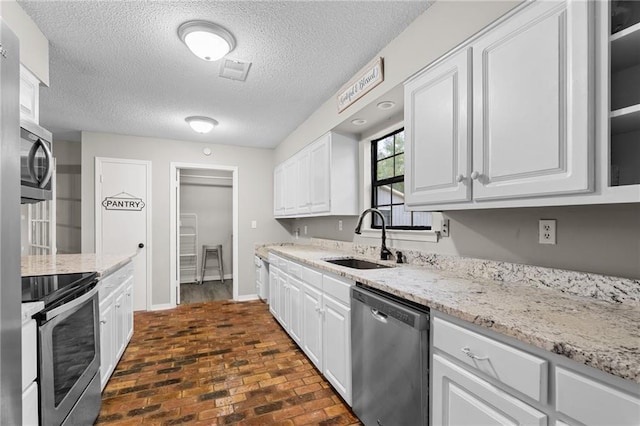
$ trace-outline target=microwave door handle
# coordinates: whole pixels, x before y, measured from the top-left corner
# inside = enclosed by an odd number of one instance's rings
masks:
[[[38,141],[32,144],[31,148],[29,151],[27,158],[27,166],[29,174],[33,182],[39,183],[39,180],[36,174],[35,165],[35,161],[36,155],[39,145],[40,140],[38,138]]]
[[[40,139],[38,139],[38,142],[42,148],[46,158],[47,163],[47,167],[45,175],[41,181],[40,180],[38,184],[40,188],[44,188],[49,182],[52,176],[53,172],[53,158],[52,153],[48,146],[49,145]]]

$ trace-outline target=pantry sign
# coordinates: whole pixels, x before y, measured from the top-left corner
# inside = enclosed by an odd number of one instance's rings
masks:
[[[111,197],[107,197],[103,200],[102,205],[105,210],[113,210],[136,211],[141,211],[145,206],[144,201],[140,198],[134,196],[125,192],[120,193]]]
[[[373,62],[366,68],[364,72],[355,79],[348,83],[344,90],[341,91],[337,96],[337,100],[338,112],[340,113],[354,103],[368,92],[384,81],[383,66],[383,58],[380,57]]]

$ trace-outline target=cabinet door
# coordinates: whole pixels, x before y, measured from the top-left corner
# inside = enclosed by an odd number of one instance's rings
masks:
[[[310,149],[305,149],[296,155],[298,173],[297,182],[297,198],[296,214],[305,214],[310,213],[311,209],[310,182]]]
[[[592,68],[590,54],[590,12],[593,2],[579,1],[537,1],[486,34],[473,44],[473,179],[474,199],[481,200],[590,191],[593,186],[593,120],[591,116],[590,76]]]
[[[35,426],[39,425],[38,398],[38,384],[34,380],[22,394],[22,426]]]
[[[480,425],[488,426],[493,425],[547,425],[547,416],[485,381],[438,355],[433,354],[432,376],[433,384],[431,393],[433,397],[432,416],[432,424],[445,426]]]
[[[331,136],[327,134],[312,144],[310,148],[310,163],[311,203],[310,207],[312,213],[327,212],[331,210],[330,194],[331,182],[330,158],[331,154]]]
[[[346,305],[325,294],[323,297],[323,303],[322,314],[324,319],[323,342],[323,357],[324,365],[323,374],[350,406],[352,402],[351,381],[351,345],[350,308]]]
[[[300,345],[302,341],[302,282],[294,277],[289,276],[288,283],[289,319],[289,333],[294,340]]]
[[[289,309],[288,298],[289,296],[287,278],[289,277],[281,271],[280,271],[278,275],[278,285],[277,283],[279,300],[278,303],[278,314],[277,318],[285,330],[289,329],[288,325],[289,321]]]
[[[405,87],[405,172],[406,194],[405,203],[410,206],[415,205],[449,202],[467,201],[471,199],[470,165],[471,137],[470,121],[471,117],[471,49],[467,48],[455,54],[408,83]]]
[[[275,167],[274,172],[274,216],[280,216],[284,215],[284,168],[282,164]]]
[[[125,333],[125,347],[131,339],[133,332],[134,327],[133,300],[133,275],[125,281],[124,306],[125,325],[124,327]]]
[[[291,215],[296,214],[298,186],[298,180],[297,171],[298,173],[297,163],[295,158],[290,158],[284,165],[284,215]]]
[[[269,275],[269,309],[272,315],[276,318],[278,317],[279,310],[278,308],[279,298],[278,289],[279,291],[278,282],[278,275],[280,271],[276,268],[273,262],[270,266]]]
[[[305,353],[318,369],[322,372],[322,367],[323,323],[320,311],[322,307],[322,293],[316,289],[306,284],[303,284],[303,324],[302,339],[303,343],[302,348]]]
[[[101,389],[105,387],[115,366],[115,358],[116,348],[115,343],[114,310],[113,299],[110,295],[99,304],[100,318],[100,352],[101,360],[100,367]]]
[[[124,285],[121,285],[114,293],[115,324],[115,345],[116,349],[115,364],[119,360],[123,353],[126,345],[125,336],[126,338],[125,323],[126,325],[125,304]]]
[[[39,122],[39,80],[27,69],[22,65],[20,65],[20,118],[38,124]]]

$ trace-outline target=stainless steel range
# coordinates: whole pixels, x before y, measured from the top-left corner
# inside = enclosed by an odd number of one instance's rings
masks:
[[[45,309],[34,317],[38,324],[38,352],[39,404],[41,424],[47,426],[70,425],[92,425],[99,413],[101,403],[100,380],[100,354],[98,282],[97,273],[85,273],[26,277],[22,278],[22,302],[44,301]]]

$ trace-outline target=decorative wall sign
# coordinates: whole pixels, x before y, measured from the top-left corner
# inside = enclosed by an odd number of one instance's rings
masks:
[[[383,58],[380,57],[373,62],[360,76],[348,83],[344,90],[341,91],[337,96],[338,113],[340,113],[355,102],[361,97],[384,81],[383,66]]]
[[[136,211],[140,211],[146,206],[143,200],[125,192],[120,193],[110,197],[106,197],[103,201],[102,204],[105,210],[113,210]]]

